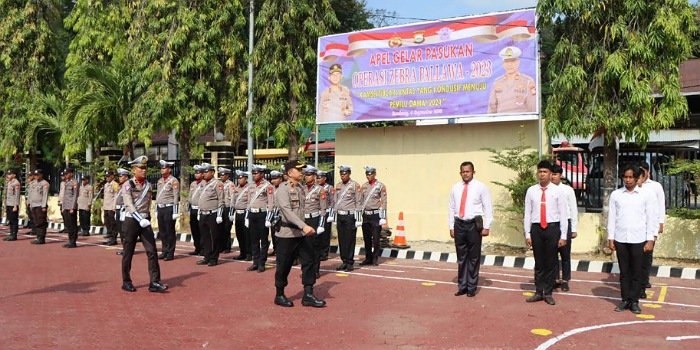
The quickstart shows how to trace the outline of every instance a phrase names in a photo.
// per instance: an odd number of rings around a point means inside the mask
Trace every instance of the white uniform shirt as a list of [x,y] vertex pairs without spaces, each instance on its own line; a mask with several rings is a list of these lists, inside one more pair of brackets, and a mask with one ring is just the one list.
[[578,210],[577,205],[577,201],[576,197],[575,192],[572,187],[562,183],[561,182],[558,186],[561,191],[563,192],[566,199],[568,211],[567,218],[571,220],[570,225],[571,223],[571,232],[577,232]]
[[455,217],[464,220],[470,220],[477,216],[483,216],[483,229],[489,229],[493,220],[492,203],[488,189],[483,183],[473,178],[468,184],[467,196],[465,206],[465,213],[464,217],[459,217],[459,211],[461,203],[461,198],[464,187],[464,182],[460,181],[453,186],[450,194],[448,218],[448,226],[450,230],[454,229],[454,221]]
[[[546,216],[546,222],[551,223],[560,222],[560,239],[567,240],[568,221],[567,217],[568,213],[568,207],[564,192],[559,189],[559,187],[550,182],[545,188]],[[542,190],[540,184],[536,184],[528,188],[525,199],[524,226],[526,239],[531,239],[531,228],[532,224],[540,224],[540,215]]]
[[[665,196],[664,191],[662,185],[658,182],[654,181],[650,179],[648,179],[642,184],[641,188],[644,190],[650,190],[654,195],[656,199],[657,211],[659,223],[662,224],[665,222],[665,215],[666,211],[665,202]],[[658,231],[655,235],[658,236]]]
[[653,241],[656,233],[658,233],[658,215],[656,211],[655,199],[650,191],[644,191],[637,185],[632,191],[628,191],[625,187],[619,188],[612,192],[609,199],[609,210],[607,227],[609,240],[614,240],[623,243],[641,243],[647,241]]

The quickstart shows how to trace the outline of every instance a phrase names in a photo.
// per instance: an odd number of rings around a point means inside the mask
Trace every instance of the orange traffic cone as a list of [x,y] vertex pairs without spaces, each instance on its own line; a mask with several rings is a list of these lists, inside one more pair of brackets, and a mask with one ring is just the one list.
[[391,247],[402,249],[410,248],[406,241],[404,225],[404,219],[403,212],[400,212],[393,243]]

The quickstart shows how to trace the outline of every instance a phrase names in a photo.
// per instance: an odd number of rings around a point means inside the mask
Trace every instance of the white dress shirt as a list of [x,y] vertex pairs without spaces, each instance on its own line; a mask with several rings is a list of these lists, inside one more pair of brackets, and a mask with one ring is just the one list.
[[[656,200],[658,219],[659,223],[662,224],[665,222],[665,215],[666,211],[665,202],[665,196],[664,191],[662,185],[658,182],[654,181],[650,179],[648,179],[642,184],[641,188],[644,190],[649,190],[653,193]],[[658,231],[655,235],[658,236]]]
[[483,229],[489,229],[493,220],[492,203],[488,189],[483,183],[473,178],[468,184],[467,195],[465,206],[465,213],[464,217],[459,217],[459,212],[462,194],[464,187],[464,182],[460,181],[453,186],[450,195],[449,201],[448,224],[450,230],[454,229],[454,221],[455,217],[464,220],[470,220],[477,216],[483,216]]
[[608,231],[608,239],[617,241],[623,243],[641,243],[647,241],[653,241],[659,227],[657,209],[652,191],[644,191],[637,185],[631,192],[624,187],[619,188],[612,192],[609,199],[609,208],[607,229]]
[[[545,193],[546,209],[546,219],[547,223],[551,223],[560,222],[560,239],[567,240],[568,220],[568,207],[564,192],[560,190],[558,186],[550,182],[546,187]],[[524,226],[526,239],[531,239],[531,228],[532,224],[540,224],[540,214],[542,190],[540,184],[536,184],[528,188],[525,199]]]
[[578,213],[577,202],[575,192],[573,188],[561,182],[558,186],[561,191],[563,192],[566,199],[568,212],[567,219],[570,219],[571,231],[573,232],[577,232]]

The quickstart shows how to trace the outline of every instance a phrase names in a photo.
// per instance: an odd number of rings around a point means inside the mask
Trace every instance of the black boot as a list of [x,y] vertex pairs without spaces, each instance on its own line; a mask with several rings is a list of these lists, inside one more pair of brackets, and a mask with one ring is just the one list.
[[310,306],[319,308],[325,306],[326,302],[322,300],[315,297],[313,293],[313,287],[311,286],[305,286],[304,289],[304,295],[302,299],[302,305],[305,306]]
[[293,303],[284,295],[284,289],[282,288],[277,288],[277,292],[274,301],[275,304],[280,306],[287,307],[293,307]]

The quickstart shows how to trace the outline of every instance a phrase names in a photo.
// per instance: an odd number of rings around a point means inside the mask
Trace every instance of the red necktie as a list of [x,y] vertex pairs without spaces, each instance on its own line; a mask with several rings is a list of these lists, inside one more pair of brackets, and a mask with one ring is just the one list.
[[540,226],[543,230],[547,228],[546,205],[546,198],[545,193],[546,187],[542,188],[541,187],[542,192],[540,206]]
[[464,218],[465,216],[466,207],[466,203],[468,188],[468,184],[464,182],[464,185],[461,197],[461,202],[459,212],[459,218]]

